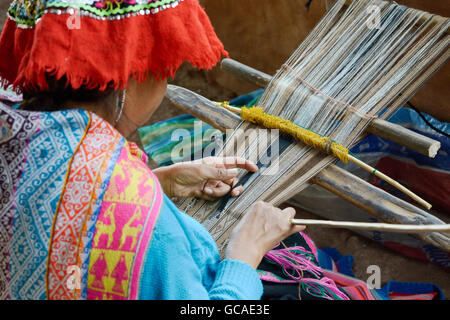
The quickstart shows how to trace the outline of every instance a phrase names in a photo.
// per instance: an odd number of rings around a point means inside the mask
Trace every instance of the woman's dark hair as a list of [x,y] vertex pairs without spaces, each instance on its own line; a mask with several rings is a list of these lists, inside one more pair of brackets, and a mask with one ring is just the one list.
[[70,85],[67,85],[67,80],[65,76],[57,80],[52,76],[46,75],[46,79],[49,89],[45,91],[29,91],[23,92],[23,100],[19,108],[24,110],[35,111],[55,111],[63,109],[67,101],[84,102],[96,102],[106,98],[114,93],[114,90],[110,87],[103,91],[96,89],[88,89],[85,87],[81,87],[78,89],[73,89]]

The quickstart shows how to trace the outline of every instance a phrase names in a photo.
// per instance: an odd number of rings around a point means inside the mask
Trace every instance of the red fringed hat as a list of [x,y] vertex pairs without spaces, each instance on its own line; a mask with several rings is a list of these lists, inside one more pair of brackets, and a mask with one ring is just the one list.
[[159,79],[174,76],[176,71],[185,60],[200,69],[213,67],[227,53],[215,33],[207,15],[197,0],[61,0],[14,0],[8,11],[8,18],[4,26],[0,39],[0,76],[3,81],[3,87],[13,84],[17,90],[47,90],[46,74],[60,78],[64,76],[74,90],[82,87],[103,90],[109,87],[120,89],[126,86],[130,75],[142,82],[150,72]]

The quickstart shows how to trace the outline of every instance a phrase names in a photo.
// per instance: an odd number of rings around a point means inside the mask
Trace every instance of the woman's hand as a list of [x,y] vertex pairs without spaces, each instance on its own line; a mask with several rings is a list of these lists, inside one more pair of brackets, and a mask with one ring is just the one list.
[[241,220],[234,229],[230,237],[225,256],[227,258],[246,262],[256,269],[265,254],[276,246],[281,241],[292,234],[304,230],[306,226],[292,225],[289,220],[295,217],[295,209],[289,207],[283,210],[264,202],[260,201],[251,206]]
[[242,185],[233,189],[238,181],[237,177],[239,168],[254,172],[258,171],[258,167],[250,161],[237,157],[209,157],[204,159],[188,162],[183,162],[153,170],[161,184],[165,193],[170,197],[196,197],[208,200],[214,200],[227,194],[232,189],[231,196],[238,196],[242,191]]

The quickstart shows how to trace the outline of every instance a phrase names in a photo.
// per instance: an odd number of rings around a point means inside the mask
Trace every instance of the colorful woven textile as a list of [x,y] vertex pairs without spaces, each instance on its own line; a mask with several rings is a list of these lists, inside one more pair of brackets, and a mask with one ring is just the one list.
[[263,299],[298,299],[299,294],[302,300],[445,300],[444,294],[438,286],[426,283],[389,281],[380,288],[372,288],[372,284],[356,278],[352,270],[353,259],[351,255],[342,256],[335,248],[317,248],[312,240],[304,233],[297,233],[283,241],[285,247],[281,244],[266,254],[257,271],[263,281],[264,289]]
[[222,54],[227,55],[222,44],[215,34],[207,15],[196,0],[57,0],[14,0],[8,11],[8,17],[0,38],[0,60],[9,62],[0,65],[0,77],[7,81],[3,86],[13,83],[17,90],[47,90],[46,74],[54,75],[58,79],[64,76],[74,90],[80,87],[104,89],[108,87],[119,89],[125,87],[130,76],[142,82],[150,73],[159,78],[171,77],[185,60],[198,68],[211,68],[218,62]]
[[289,237],[276,247],[268,252],[258,267],[257,271],[261,280],[263,280],[264,290],[263,299],[290,299],[315,300],[350,300],[349,296],[339,289],[333,280],[325,276],[324,272],[319,265],[317,254],[317,249],[311,239],[304,233],[300,232]]
[[345,292],[352,300],[369,300],[373,299],[380,300],[445,300],[444,294],[438,286],[430,283],[389,281],[380,288],[370,288],[366,282],[356,278],[353,272],[352,267],[354,260],[353,256],[349,255],[342,256],[340,252],[336,249],[323,247],[318,250],[318,259],[324,275],[334,281],[341,291]]
[[19,111],[0,104],[0,285],[0,299],[136,299],[139,295],[140,281],[144,260],[160,210],[163,197],[160,185],[146,165],[146,157],[136,146],[128,142],[109,124],[94,114],[81,110],[69,110],[51,113]]
[[81,140],[85,129],[89,122],[88,114],[67,111],[56,113],[32,113],[13,110],[1,104],[0,109],[0,121],[5,129],[0,140],[0,168],[1,203],[0,208],[1,234],[0,298],[27,299],[38,299],[45,298],[45,271],[47,267],[47,255],[53,220],[65,181],[65,177],[73,154]]
[[166,166],[178,161],[193,160],[197,157],[202,158],[204,152],[217,136],[222,136],[221,132],[206,123],[202,122],[190,115],[183,115],[174,118],[156,123],[150,126],[142,127],[138,129],[145,152],[160,166]]

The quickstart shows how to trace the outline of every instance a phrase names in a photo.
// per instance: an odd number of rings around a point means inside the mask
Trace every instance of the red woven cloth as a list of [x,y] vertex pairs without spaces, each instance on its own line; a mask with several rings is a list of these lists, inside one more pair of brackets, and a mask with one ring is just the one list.
[[197,0],[184,0],[177,5],[153,14],[138,15],[117,20],[103,20],[81,15],[78,28],[68,28],[68,20],[71,16],[67,13],[44,13],[33,27],[21,28],[16,22],[8,17],[0,38],[0,77],[13,84],[19,90],[47,90],[45,74],[55,75],[58,80],[65,75],[68,83],[75,89],[80,87],[105,89],[110,86],[118,90],[126,86],[130,75],[140,81],[144,81],[150,72],[159,79],[173,77],[184,60],[201,69],[213,67],[220,59],[222,55],[229,56],[214,31],[209,19]]

